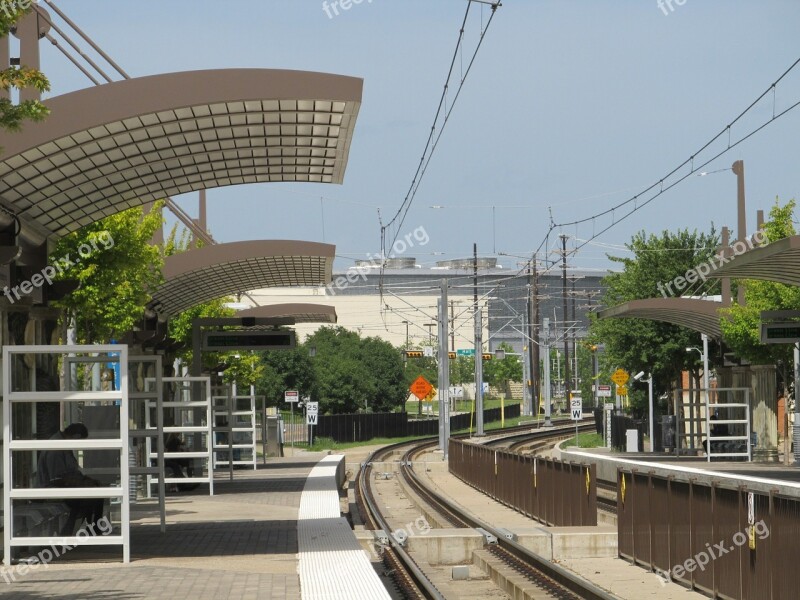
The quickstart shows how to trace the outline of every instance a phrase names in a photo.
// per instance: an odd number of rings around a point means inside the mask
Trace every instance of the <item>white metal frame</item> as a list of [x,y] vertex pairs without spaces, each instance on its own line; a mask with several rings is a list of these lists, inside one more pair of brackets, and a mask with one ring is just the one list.
[[[3,460],[5,479],[3,491],[4,515],[4,565],[11,566],[12,547],[62,545],[79,546],[122,545],[124,563],[130,562],[130,533],[128,413],[128,349],[126,345],[100,345],[52,346],[4,346],[3,351],[3,425],[4,445]],[[63,402],[98,401],[119,401],[120,419],[119,438],[74,440],[14,440],[11,415],[13,403],[35,403],[40,401]],[[121,515],[121,535],[95,536],[80,536],[14,537],[13,532],[13,500],[44,499],[61,499],[66,498],[98,498],[119,499]],[[85,488],[13,488],[13,451],[31,451],[54,450],[118,450],[120,454],[120,483],[119,487]],[[120,366],[120,391],[76,391],[12,392],[12,356],[16,354],[48,354],[52,355],[89,354],[109,354],[102,362],[118,362]]]
[[[706,405],[706,428],[708,444],[707,453],[708,463],[714,457],[746,457],[748,461],[752,461],[751,424],[750,417],[751,413],[750,388],[718,388],[710,391],[716,394],[728,392],[733,393],[744,392],[746,402],[742,403],[719,402]],[[732,414],[725,415],[726,419],[712,420],[714,425],[722,424],[731,425],[745,425],[746,436],[737,435],[717,436],[712,435],[712,428],[711,412],[713,406],[713,410],[744,411],[744,419],[735,419]],[[747,452],[713,452],[712,448],[715,441],[738,441],[745,441]]]
[[[223,463],[227,465],[229,476],[229,481],[233,481],[233,461],[217,461],[217,452],[221,451],[228,452],[228,458],[232,457],[233,452],[232,443],[232,429],[230,423],[230,400],[231,394],[235,393],[229,386],[217,386],[215,389],[217,395],[212,396],[212,412],[214,420],[213,425],[214,436],[213,437],[213,466],[216,471],[219,464]],[[217,434],[226,432],[228,443],[224,445],[217,443]],[[217,415],[223,415],[227,417],[226,422],[229,423],[225,426],[217,425]],[[219,394],[224,391],[224,395]]]
[[[206,450],[194,452],[163,452],[163,459],[184,459],[199,458],[207,460],[207,477],[186,477],[182,478],[164,477],[165,484],[209,483],[209,494],[214,496],[213,445],[213,424],[211,386],[210,377],[164,377],[160,379],[164,386],[172,383],[183,384],[199,384],[205,389],[201,396],[205,399],[182,401],[166,400],[162,401],[162,420],[163,418],[163,409],[174,408],[206,408],[206,426],[163,426],[162,443],[164,434],[175,433],[198,433],[206,435]],[[153,453],[150,446],[149,453],[150,459],[158,459],[158,453]],[[153,427],[149,422],[149,409],[147,427]],[[193,386],[189,386],[190,399]],[[152,401],[148,407],[153,407]]]
[[[142,467],[138,466],[130,468],[131,475],[145,475],[145,491],[147,499],[152,497],[152,482],[154,475],[157,479],[160,520],[160,526],[162,533],[166,531],[166,494],[163,419],[162,357],[158,355],[129,356],[129,376],[133,379],[136,375],[132,366],[136,364],[154,364],[155,378],[147,377],[144,382],[145,391],[132,391],[136,386],[129,386],[129,397],[130,401],[144,402],[145,423],[143,429],[136,429],[128,431],[131,438],[142,439],[145,443],[146,466]],[[149,419],[149,411],[154,401],[156,408],[156,428],[148,427]],[[156,438],[156,467],[151,464],[152,438]],[[148,390],[148,386],[154,389]]]
[[[234,395],[227,397],[227,405],[226,409],[215,408],[214,412],[215,418],[215,432],[226,432],[228,436],[228,444],[222,445],[217,445],[215,436],[215,466],[227,466],[233,479],[232,466],[252,466],[255,471],[257,467],[257,452],[256,397],[254,387],[251,385],[251,393],[247,395]],[[251,450],[251,460],[233,460],[233,454],[236,449]],[[249,444],[234,443],[233,438],[236,433],[249,433],[252,438]],[[216,427],[216,415],[226,415],[228,427]],[[241,411],[236,410],[239,399],[250,401],[250,409]],[[235,426],[236,418],[246,416],[249,420],[249,426]],[[220,461],[216,459],[216,452],[228,452],[228,460]],[[214,399],[224,398],[219,396]]]

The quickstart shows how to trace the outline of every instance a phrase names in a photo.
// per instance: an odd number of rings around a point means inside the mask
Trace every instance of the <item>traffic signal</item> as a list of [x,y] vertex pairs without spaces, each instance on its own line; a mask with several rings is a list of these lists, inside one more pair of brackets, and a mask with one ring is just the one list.
[[448,358],[452,360],[456,359],[456,352],[448,352]]
[[423,356],[423,351],[411,350],[407,350],[406,353],[407,358],[422,358]]
[[493,356],[493,354],[491,353],[483,353],[482,355],[482,359],[485,361],[492,360]]

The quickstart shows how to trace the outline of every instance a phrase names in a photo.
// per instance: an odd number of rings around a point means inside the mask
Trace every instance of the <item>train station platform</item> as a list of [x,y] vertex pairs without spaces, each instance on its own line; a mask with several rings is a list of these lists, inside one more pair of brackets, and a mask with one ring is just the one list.
[[[344,474],[344,462],[341,457],[306,453],[288,458],[270,459],[257,470],[237,470],[231,482],[226,471],[215,478],[215,496],[209,496],[207,488],[167,495],[167,532],[160,532],[157,502],[133,503],[131,513],[131,564],[122,565],[118,548],[76,547],[46,565],[18,566],[0,571],[0,597],[16,600],[42,600],[53,598],[72,600],[96,600],[109,598],[129,600],[188,598],[206,600],[314,599],[321,598],[389,597],[368,555],[360,548],[345,518],[341,517],[338,490]],[[354,585],[368,586],[364,596],[354,595]]]
[[680,457],[642,453],[625,453],[613,452],[605,448],[560,450],[560,457],[565,460],[591,462],[597,466],[598,479],[615,482],[618,467],[639,469],[644,472],[652,472],[658,475],[674,477],[679,480],[691,478],[728,487],[744,485],[750,490],[764,492],[776,491],[783,496],[800,497],[800,467],[789,466],[777,463],[720,461],[709,462],[703,457]]

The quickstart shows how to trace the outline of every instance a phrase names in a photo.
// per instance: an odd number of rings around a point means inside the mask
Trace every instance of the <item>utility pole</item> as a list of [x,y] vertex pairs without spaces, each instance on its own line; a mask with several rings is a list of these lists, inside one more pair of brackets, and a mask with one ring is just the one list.
[[572,286],[571,293],[571,310],[570,327],[573,329],[572,334],[572,348],[574,364],[574,390],[579,388],[578,376],[579,372],[577,346],[577,339],[576,298],[576,291],[575,286],[577,277],[573,276],[571,279]]
[[454,301],[450,299],[450,351],[455,352],[455,324]]
[[478,305],[478,278],[477,255],[477,243],[473,244],[473,260],[474,292],[473,296],[474,306],[474,348],[475,370],[475,388],[476,436],[484,436],[483,409],[482,366],[482,315]]
[[527,298],[526,312],[522,314],[522,356],[523,378],[523,406],[522,415],[533,415],[532,409],[533,405],[531,396],[532,388],[532,377],[529,370],[530,362],[530,354],[532,342],[530,338],[530,328],[528,327],[527,318],[530,311],[530,297]]
[[536,259],[536,254],[534,254],[531,261],[531,278],[530,282],[531,288],[529,323],[529,336],[530,352],[528,357],[530,362],[528,370],[531,378],[531,389],[532,415],[538,415],[538,411],[541,385],[539,336],[539,304],[538,275]]
[[551,369],[549,337],[550,330],[548,318],[544,318],[542,332],[541,347],[544,354],[544,383],[545,405],[545,427],[552,427],[551,414],[551,390],[550,373]]
[[448,297],[447,280],[443,279],[441,283],[441,296],[439,300],[439,346],[438,351],[439,363],[438,376],[439,388],[438,392],[439,406],[439,444],[443,454],[443,460],[447,460],[448,450],[448,443],[450,435],[449,411],[449,362],[447,342],[448,338]]
[[562,243],[562,283],[563,317],[562,321],[563,325],[563,341],[565,358],[564,365],[564,378],[565,400],[566,406],[569,407],[571,399],[570,364],[569,341],[568,328],[569,330],[569,319],[567,293],[568,293],[567,284],[567,263],[566,259],[567,255],[566,249],[567,235],[563,234],[560,236]]

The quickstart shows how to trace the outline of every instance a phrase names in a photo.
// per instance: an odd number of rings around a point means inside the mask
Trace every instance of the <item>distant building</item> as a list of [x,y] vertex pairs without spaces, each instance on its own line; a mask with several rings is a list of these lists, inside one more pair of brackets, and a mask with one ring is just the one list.
[[[322,288],[270,288],[255,291],[251,294],[259,304],[283,302],[313,302],[335,306],[339,319],[339,325],[367,336],[377,336],[399,347],[407,342],[415,348],[431,342],[436,338],[437,301],[442,280],[447,280],[451,329],[450,349],[467,349],[473,347],[473,301],[474,289],[473,262],[472,258],[437,262],[435,267],[417,267],[414,258],[388,259],[381,277],[381,260],[365,260],[344,271],[334,272],[332,285]],[[523,267],[508,268],[497,265],[497,258],[478,258],[478,291],[479,303],[483,311],[484,342],[490,352],[504,342],[520,352],[523,345],[523,320],[527,324],[527,302],[529,278]],[[585,336],[588,324],[587,313],[597,307],[603,290],[601,282],[606,273],[568,271],[568,301],[570,312],[575,304],[575,333],[578,338]],[[539,276],[540,316],[550,319],[553,334],[562,327],[562,282],[560,269],[553,269]],[[298,325],[296,329],[302,338],[316,330],[317,325]],[[383,296],[379,291],[382,277]]]

